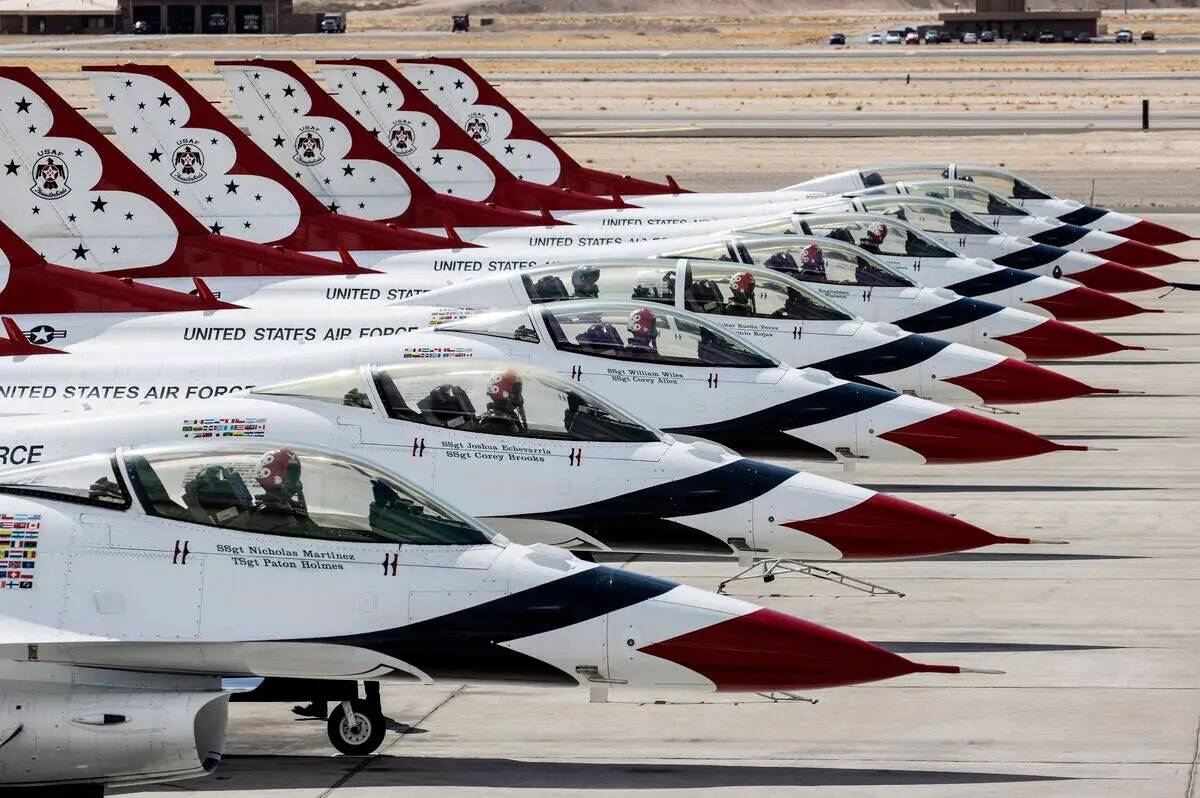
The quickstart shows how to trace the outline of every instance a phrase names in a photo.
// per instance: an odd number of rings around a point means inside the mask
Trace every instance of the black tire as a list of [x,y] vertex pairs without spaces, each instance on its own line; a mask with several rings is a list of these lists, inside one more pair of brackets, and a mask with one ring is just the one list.
[[350,703],[353,718],[347,718],[344,708],[344,703],[338,703],[330,714],[327,723],[327,733],[332,744],[342,754],[354,756],[364,756],[373,753],[383,741],[386,730],[385,718],[380,711],[362,699],[352,699]]

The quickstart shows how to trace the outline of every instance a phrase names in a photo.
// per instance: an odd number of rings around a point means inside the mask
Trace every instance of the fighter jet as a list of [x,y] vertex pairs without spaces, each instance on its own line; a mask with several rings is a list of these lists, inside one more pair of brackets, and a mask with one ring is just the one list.
[[[628,686],[709,691],[759,691],[824,688],[921,673],[959,673],[955,666],[917,664],[871,644],[791,616],[653,577],[592,565],[554,547],[516,545],[382,467],[338,452],[264,440],[94,451],[81,457],[9,470],[0,475],[0,548],[6,567],[0,586],[0,698],[4,703],[0,780],[5,788],[47,786],[80,790],[192,777],[215,771],[224,751],[229,693],[221,687],[221,676],[515,683],[542,686]],[[331,721],[355,727],[360,746],[371,751],[384,736],[384,719],[351,700],[340,706]]]
[[[408,308],[395,310],[390,327],[365,326],[358,316],[311,313],[309,320],[297,320],[294,309],[255,313],[239,322],[240,310],[211,314],[172,314],[134,318],[102,329],[68,356],[15,358],[0,370],[0,395],[10,413],[38,413],[82,407],[128,406],[149,400],[211,398],[253,386],[361,363],[416,359],[482,358],[534,363],[586,385],[671,432],[713,439],[744,453],[833,461],[976,462],[1016,458],[1079,447],[1060,445],[1001,422],[881,388],[843,381],[818,370],[790,368],[755,346],[686,311],[632,302],[571,302],[472,317],[458,309]],[[442,322],[436,329],[408,333],[400,321],[405,313],[423,323]]]
[[959,180],[935,180],[916,182],[899,182],[855,192],[859,196],[894,194],[924,196],[945,200],[986,220],[1006,234],[1028,238],[1034,242],[1095,255],[1100,258],[1140,268],[1169,265],[1186,260],[1167,251],[1151,245],[1127,239],[1112,233],[1094,230],[1054,219],[1035,216],[1015,203],[980,185]]
[[840,304],[869,321],[891,323],[909,332],[927,334],[1012,357],[1045,358],[1073,358],[1094,356],[1133,348],[1082,328],[1012,308],[963,297],[945,288],[923,288],[876,256],[852,244],[825,236],[731,236],[724,241],[667,252],[659,256],[668,259],[706,259],[756,264],[785,273],[810,285],[819,295]]
[[1134,241],[1157,246],[1181,243],[1194,239],[1187,234],[1160,224],[1108,209],[1084,204],[1057,196],[1026,178],[996,167],[950,163],[918,163],[869,167],[820,177],[789,187],[798,191],[822,190],[837,193],[869,188],[893,182],[956,179],[981,185],[1016,203],[1036,216],[1054,218],[1064,223],[1121,236]]
[[999,265],[1071,281],[1105,292],[1127,292],[1177,287],[1190,289],[1192,285],[1170,283],[1146,271],[1104,259],[1092,254],[1077,252],[1002,233],[982,219],[944,200],[906,195],[888,195],[880,196],[841,197],[805,203],[798,211],[805,213],[859,212],[888,216],[916,227],[943,243],[946,247],[967,257],[987,258]]
[[257,388],[245,395],[211,400],[170,401],[115,413],[61,413],[0,419],[0,466],[56,461],[106,447],[182,439],[204,445],[270,437],[302,444],[333,445],[341,452],[372,459],[523,544],[545,543],[584,552],[607,551],[729,556],[744,560],[779,559],[815,561],[877,559],[934,555],[1000,543],[1028,543],[1028,538],[998,537],[966,522],[874,491],[738,456],[710,442],[667,435],[570,380],[534,367],[469,359],[418,362],[392,366],[349,368]]
[[920,285],[951,290],[960,295],[1040,314],[1048,311],[1054,318],[1065,321],[1080,321],[1118,318],[1161,310],[1143,308],[1113,295],[1055,277],[999,265],[988,259],[962,257],[942,243],[909,223],[877,214],[845,213],[797,214],[747,226],[733,232],[775,235],[794,233],[838,238],[870,252]]
[[782,361],[827,371],[846,380],[866,380],[897,391],[951,404],[1009,404],[1059,400],[1095,392],[1092,387],[1044,368],[971,347],[907,332],[894,325],[867,322],[788,275],[758,267],[701,260],[608,260],[536,269],[472,280],[421,295],[402,304],[435,304],[489,309],[515,307],[567,299],[628,299],[665,304],[699,313],[723,328],[752,341]]

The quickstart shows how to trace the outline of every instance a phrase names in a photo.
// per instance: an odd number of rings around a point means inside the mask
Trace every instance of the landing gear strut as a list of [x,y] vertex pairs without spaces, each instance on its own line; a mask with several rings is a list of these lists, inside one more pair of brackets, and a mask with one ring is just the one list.
[[723,595],[727,585],[734,582],[761,578],[764,583],[773,582],[777,576],[788,575],[796,575],[807,576],[825,580],[860,591],[872,596],[889,595],[900,597],[905,596],[902,592],[838,572],[801,561],[784,559],[765,559],[754,562],[743,570],[720,583],[716,592]]

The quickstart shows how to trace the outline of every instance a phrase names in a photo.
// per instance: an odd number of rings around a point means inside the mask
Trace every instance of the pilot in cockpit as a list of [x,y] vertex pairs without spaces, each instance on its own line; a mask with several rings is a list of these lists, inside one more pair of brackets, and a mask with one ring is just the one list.
[[255,477],[263,492],[255,501],[252,512],[253,526],[269,532],[286,532],[314,525],[308,514],[301,477],[301,461],[293,449],[282,447],[264,453],[259,460]]
[[826,267],[824,254],[820,247],[814,243],[807,246],[802,253],[800,263],[800,279],[815,282],[827,282]]
[[489,382],[486,391],[489,400],[485,411],[479,418],[477,428],[479,432],[494,434],[517,435],[523,433],[527,428],[524,410],[523,393],[523,383],[521,377],[514,370],[505,370],[494,375]]
[[601,273],[597,267],[585,265],[577,268],[573,271],[571,277],[575,298],[599,298],[598,281]]
[[629,317],[628,327],[629,337],[626,344],[628,349],[635,353],[642,352],[656,352],[659,333],[656,316],[650,308],[642,307],[632,312]]
[[864,237],[858,244],[860,248],[873,254],[882,254],[881,247],[888,233],[888,229],[886,225],[881,223],[874,223],[869,226],[866,231]]
[[753,275],[747,271],[742,271],[735,274],[730,278],[729,285],[731,296],[725,307],[725,315],[746,317],[754,315],[754,295],[755,283]]

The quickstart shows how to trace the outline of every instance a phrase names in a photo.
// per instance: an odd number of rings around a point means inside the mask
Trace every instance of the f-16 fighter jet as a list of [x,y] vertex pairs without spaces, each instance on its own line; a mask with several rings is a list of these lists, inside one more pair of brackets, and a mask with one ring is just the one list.
[[[917,664],[865,642],[788,615],[656,578],[590,564],[554,547],[517,545],[372,462],[328,450],[266,440],[123,449],[9,470],[0,475],[0,551],[6,566],[0,590],[1,787],[45,786],[81,790],[200,776],[216,769],[224,751],[229,693],[222,688],[221,676],[515,683],[546,686],[611,685],[715,691],[816,689],[922,673],[958,673],[959,667]],[[338,709],[366,743],[379,744],[385,721],[351,700]]]
[[[532,363],[576,380],[669,431],[713,439],[742,452],[833,461],[976,462],[1016,458],[1081,447],[1061,445],[990,418],[880,388],[841,380],[819,370],[791,368],[752,344],[691,313],[650,303],[572,301],[473,317],[457,309],[397,308],[386,326],[372,326],[341,313],[312,311],[308,320],[297,320],[293,309],[267,312],[225,311],[215,314],[169,314],[137,318],[106,326],[67,355],[14,358],[0,365],[0,391],[9,412],[44,413],[52,410],[141,404],[148,400],[215,397],[244,388],[362,363],[415,359],[481,358]],[[408,326],[442,322],[436,328],[407,333]]]
[[1021,176],[997,167],[951,163],[918,163],[869,167],[820,177],[789,187],[798,191],[824,191],[840,193],[878,186],[888,183],[951,179],[975,183],[1011,200],[1035,216],[1059,219],[1063,223],[1114,234],[1135,241],[1158,246],[1182,243],[1193,239],[1187,234],[1160,224],[1108,209],[1089,205],[1056,196],[1046,189]]

